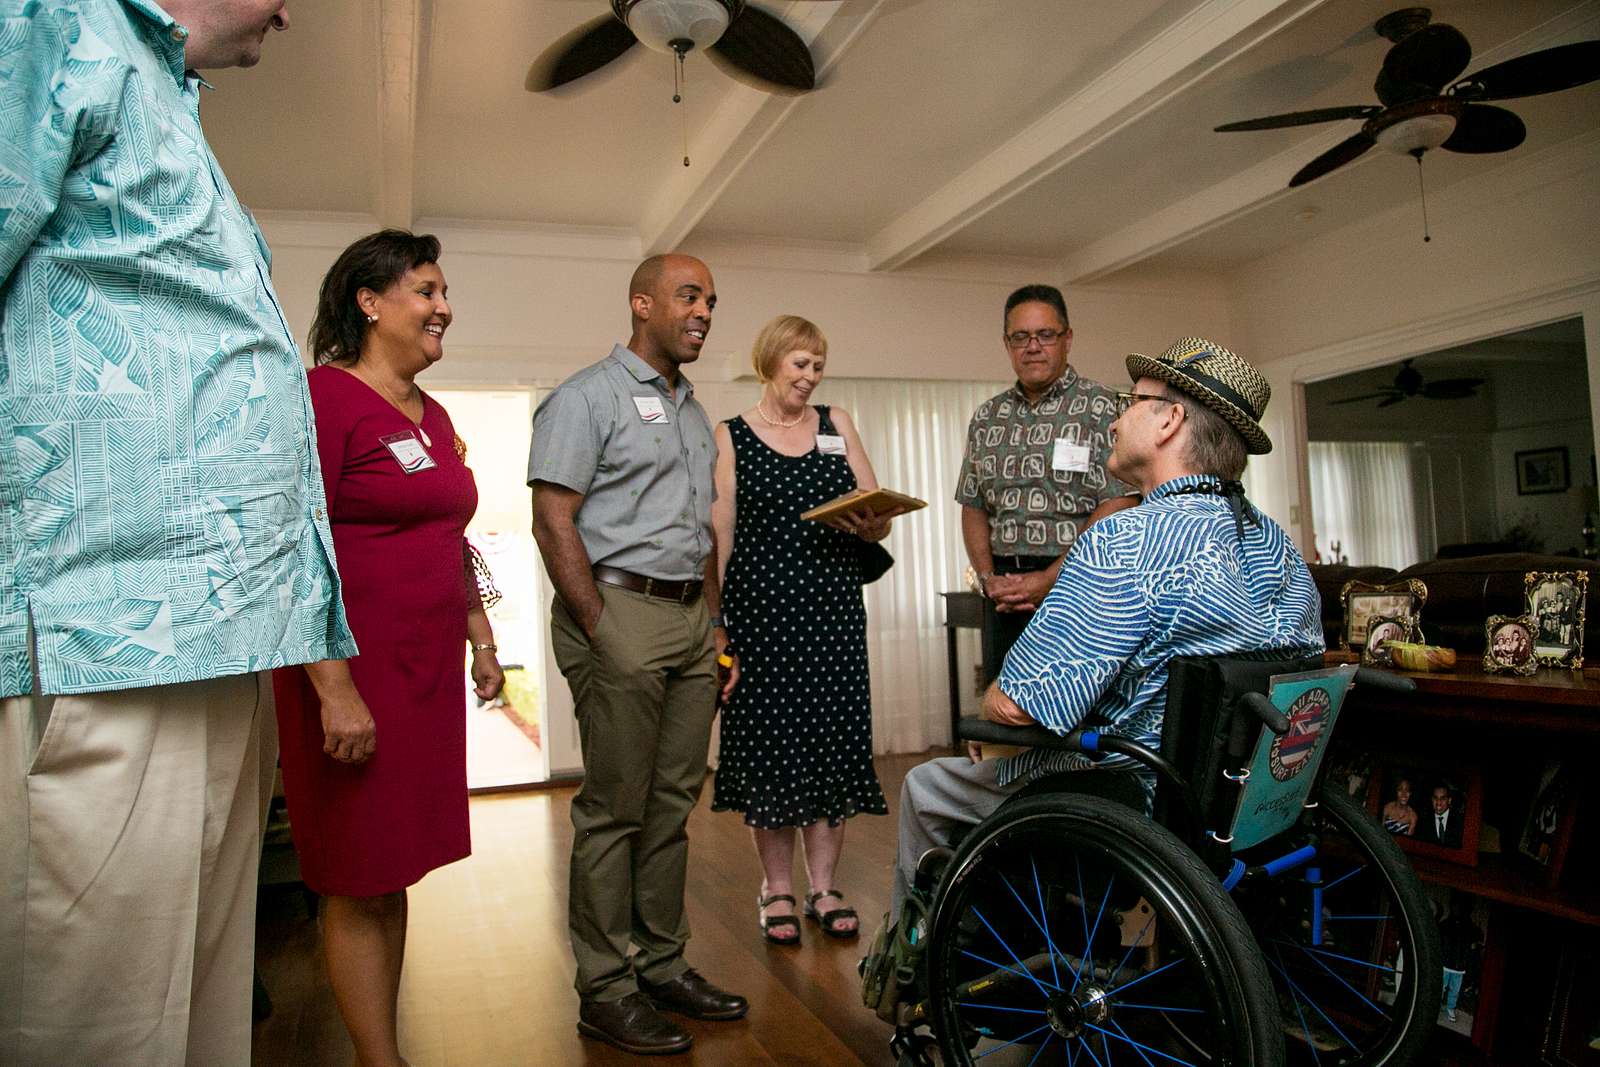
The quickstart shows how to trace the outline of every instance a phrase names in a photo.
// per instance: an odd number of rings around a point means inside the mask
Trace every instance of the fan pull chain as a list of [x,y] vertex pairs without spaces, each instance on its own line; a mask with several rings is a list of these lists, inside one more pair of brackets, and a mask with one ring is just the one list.
[[1426,201],[1426,190],[1422,167],[1422,155],[1420,151],[1415,153],[1418,169],[1419,188],[1424,222],[1424,243],[1431,242]]
[[673,103],[680,106],[680,126],[684,153],[683,164],[686,168],[690,166],[690,158],[688,152],[686,112],[681,108],[682,102],[681,88],[686,86],[686,78],[685,61],[686,49],[675,49],[674,88]]

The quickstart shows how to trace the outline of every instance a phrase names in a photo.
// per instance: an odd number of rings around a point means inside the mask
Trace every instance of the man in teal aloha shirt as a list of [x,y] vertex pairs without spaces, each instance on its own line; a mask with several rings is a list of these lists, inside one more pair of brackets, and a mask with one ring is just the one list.
[[255,64],[268,31],[288,27],[282,0],[0,0],[0,616],[0,1064],[243,1064],[249,1061],[254,902],[260,831],[277,752],[268,668],[355,654],[341,605],[302,363],[269,278],[269,251],[211,154],[199,124],[200,69]]

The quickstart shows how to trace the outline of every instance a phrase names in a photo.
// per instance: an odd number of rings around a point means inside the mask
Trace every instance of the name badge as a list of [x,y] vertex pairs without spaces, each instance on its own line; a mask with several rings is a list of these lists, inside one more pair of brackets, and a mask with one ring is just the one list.
[[1052,463],[1053,470],[1059,472],[1088,472],[1091,452],[1089,446],[1072,443],[1065,438],[1054,440]]
[[647,397],[633,396],[632,400],[642,422],[649,424],[667,424],[669,420],[662,400],[658,397]]
[[437,466],[422,444],[413,434],[403,432],[384,436],[379,439],[391,453],[405,474],[411,475]]
[[817,448],[822,454],[846,455],[845,439],[841,435],[819,434],[816,436]]

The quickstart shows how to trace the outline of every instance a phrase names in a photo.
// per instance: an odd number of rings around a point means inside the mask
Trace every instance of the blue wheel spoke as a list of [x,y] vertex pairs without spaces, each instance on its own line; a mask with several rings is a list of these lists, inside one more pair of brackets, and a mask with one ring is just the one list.
[[1085,942],[1081,966],[1075,971],[1072,989],[1075,992],[1085,970],[1091,975],[1093,971],[1092,940],[1090,935],[1087,912],[1088,900],[1083,889],[1083,879],[1081,867],[1081,857],[1075,854],[1074,859],[1079,891],[1080,912],[1083,918],[1083,923]]
[[1088,942],[1085,946],[1085,956],[1089,961],[1089,976],[1093,976],[1092,952],[1093,938],[1098,932],[1106,907],[1115,884],[1115,875],[1113,874],[1107,882],[1106,891],[1100,903],[1089,938]]
[[1358,865],[1337,878],[1320,886],[1325,892],[1354,876],[1365,871],[1366,867],[1363,865]]
[[[1035,916],[1028,905],[1010,882],[1009,878],[1002,875],[1001,880],[1016,901],[1018,905],[1044,937],[1051,965],[1055,987],[1059,989],[1060,979],[1055,959],[1057,950],[1045,924],[1041,920],[1044,914],[1042,895],[1040,901],[1040,916]],[[1039,882],[1035,865],[1034,876],[1036,887]]]
[[1120,1002],[1115,1005],[1119,1011],[1133,1009],[1151,1010],[1165,1012],[1205,1014],[1204,1009],[1173,1006]]
[[1151,906],[1151,913],[1144,926],[1140,931],[1139,935],[1135,938],[1117,967],[1108,979],[1107,985],[1113,985],[1136,949],[1140,947],[1145,935],[1156,918],[1155,906]]
[[1120,994],[1124,991],[1144,981],[1186,961],[1187,957],[1182,957],[1146,973],[1131,981],[1107,991],[1108,1000],[1114,994]]
[[[1032,974],[1024,963],[1017,955],[1010,945],[994,928],[978,908],[974,906],[971,912],[978,917],[985,927],[1021,970],[1039,989],[1042,995],[1048,996],[1040,979]],[[1052,984],[1051,988],[1059,992],[1061,988]]]
[[1033,1055],[1030,1059],[1027,1067],[1032,1067],[1036,1064],[1046,1048],[1057,1035],[1053,1033],[1046,1037],[1045,1041],[1040,1044]]
[[[1288,982],[1291,997],[1294,997],[1294,1009],[1299,1012],[1299,1001],[1303,998],[1313,1011],[1322,1017],[1322,1021],[1329,1025],[1334,1033],[1338,1033],[1340,1040],[1360,1052],[1360,1048],[1355,1041],[1350,1040],[1350,1036],[1339,1027],[1317,1003],[1298,985],[1294,984],[1294,980],[1283,964],[1283,958],[1274,947],[1272,954],[1278,957],[1277,963],[1272,963],[1272,960],[1267,960],[1267,965],[1277,967],[1278,974],[1282,974],[1284,982]],[[1310,1053],[1312,1053],[1312,1059],[1317,1059],[1317,1048],[1310,1038],[1310,1030],[1306,1030],[1306,1045],[1310,1045]],[[1306,1024],[1306,1016],[1301,1015],[1301,1028]]]
[[1083,1049],[1098,1067],[1105,1067],[1100,1058],[1095,1052],[1089,1039],[1080,1037]]
[[1273,952],[1277,962],[1269,961],[1280,974],[1290,989],[1291,997],[1306,1045],[1310,1049],[1314,1064],[1320,1064],[1320,1057],[1302,1007],[1302,1000],[1299,988],[1288,976],[1282,965],[1278,948],[1274,945]]
[[1396,969],[1383,964],[1370,962],[1350,956],[1304,945],[1291,941],[1279,942],[1290,944],[1306,953],[1350,963],[1363,967],[1387,973],[1394,973]]
[[1051,954],[1052,974],[1056,984],[1060,986],[1060,977],[1055,962],[1055,948],[1048,929],[1048,918],[1042,894],[1042,888],[1038,874],[1036,862],[1030,858],[1040,917],[1042,922],[1041,929],[1045,936],[1048,950]]
[[1046,1015],[1045,1010],[968,1002],[957,1002],[956,1006],[988,1010],[1021,1013],[1036,1015]]
[[1136,1052],[1148,1067],[1154,1067],[1153,1063],[1145,1053],[1144,1049],[1128,1035],[1118,1022],[1113,1019],[1111,1021],[1112,1025],[1120,1036],[1134,1046]]
[[981,1059],[989,1055],[1003,1050],[1027,1039],[1039,1033],[1050,1029],[1050,1024],[1046,1024],[996,1047],[974,1056],[974,1060]]
[[1106,1037],[1115,1038],[1120,1041],[1124,1041],[1143,1052],[1151,1053],[1166,1060],[1189,1067],[1199,1067],[1194,1062],[1181,1059],[1147,1045],[1142,1044],[1132,1039],[1086,1022],[1085,1026]]
[[1309,952],[1305,947],[1291,942],[1324,971],[1347,989],[1362,1002],[1387,1021],[1392,1021],[1386,1012],[1355,987],[1342,976],[1334,971],[1315,955]]
[[1039,987],[1041,995],[1048,998],[1049,994],[1045,992],[1038,980],[1025,969],[1014,968],[1008,965],[991,960],[963,948],[961,953],[990,967],[1022,977],[1029,978]]

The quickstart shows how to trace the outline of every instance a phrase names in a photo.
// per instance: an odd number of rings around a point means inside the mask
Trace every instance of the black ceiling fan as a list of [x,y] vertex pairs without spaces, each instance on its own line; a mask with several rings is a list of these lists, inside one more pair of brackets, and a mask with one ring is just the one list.
[[1378,391],[1330,401],[1331,404],[1346,404],[1377,399],[1379,408],[1391,406],[1412,397],[1437,400],[1456,400],[1476,396],[1477,388],[1485,383],[1486,379],[1477,377],[1460,377],[1425,381],[1422,373],[1411,366],[1413,360],[1407,359],[1402,364],[1392,385]]
[[1521,119],[1511,111],[1484,103],[1559,91],[1600,79],[1600,41],[1587,41],[1541,50],[1498,63],[1456,81],[1472,60],[1472,48],[1460,30],[1445,24],[1429,24],[1432,12],[1423,6],[1396,10],[1375,23],[1375,32],[1394,43],[1386,55],[1373,87],[1381,104],[1321,108],[1230,123],[1216,127],[1216,132],[1256,131],[1350,119],[1365,119],[1362,129],[1299,169],[1288,186],[1301,186],[1353,160],[1377,144],[1419,159],[1430,148],[1477,154],[1509,151],[1522,143],[1527,131]]
[[779,18],[743,0],[610,0],[611,11],[576,28],[545,50],[532,64],[524,85],[529,91],[540,92],[558,88],[592,73],[624,55],[636,42],[681,59],[698,47],[727,74],[765,91],[790,94],[804,93],[816,87],[813,58],[805,42]]

